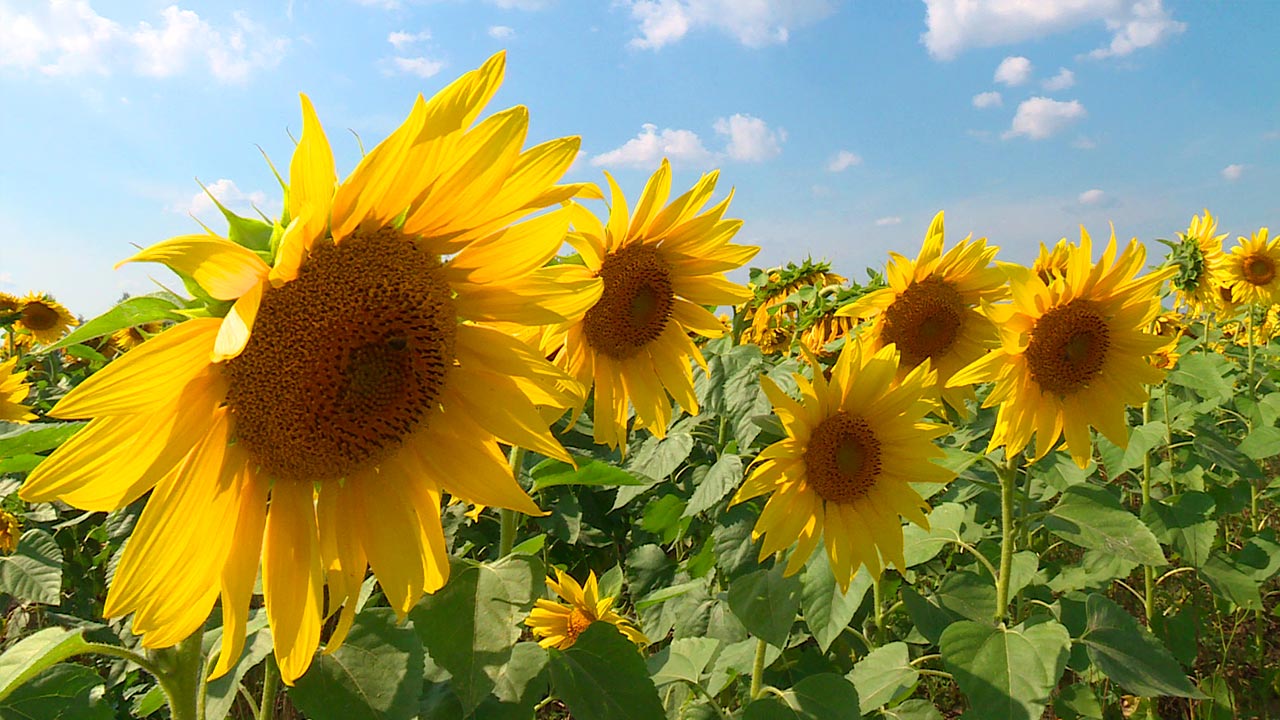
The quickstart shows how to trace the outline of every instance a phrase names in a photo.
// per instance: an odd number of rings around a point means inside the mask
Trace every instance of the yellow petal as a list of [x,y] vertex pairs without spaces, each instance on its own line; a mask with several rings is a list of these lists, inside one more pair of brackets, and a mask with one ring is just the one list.
[[319,560],[317,530],[311,482],[278,481],[273,485],[266,523],[262,557],[262,579],[266,608],[282,680],[289,686],[307,670],[319,645],[322,607],[322,572]]
[[159,262],[179,273],[193,278],[211,296],[220,300],[235,300],[268,275],[270,268],[261,258],[243,246],[213,235],[187,235],[172,238],[153,245],[116,265],[116,267],[129,262]]
[[299,218],[304,207],[312,210],[309,224],[320,226],[309,228],[308,236],[317,237],[328,222],[328,217],[337,179],[334,159],[326,136],[310,100],[305,94],[300,94],[303,117],[303,132],[291,160],[288,197],[290,217]]
[[266,283],[265,281],[256,285],[239,298],[223,320],[214,344],[211,360],[216,363],[238,356],[248,341]]
[[234,526],[230,529],[232,534],[231,547],[221,573],[221,604],[223,620],[223,633],[219,659],[208,679],[214,679],[227,673],[239,659],[244,645],[247,619],[254,586],[258,573],[266,514],[267,494],[267,481],[265,477],[249,470],[246,464],[239,479],[242,486],[238,511]]

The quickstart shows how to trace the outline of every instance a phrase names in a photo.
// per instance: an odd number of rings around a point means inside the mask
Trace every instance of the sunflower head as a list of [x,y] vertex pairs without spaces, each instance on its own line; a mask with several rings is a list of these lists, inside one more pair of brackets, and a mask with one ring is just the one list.
[[0,292],[0,325],[10,325],[17,322],[21,319],[21,314],[23,303],[22,299],[9,293],[4,292]]
[[1175,292],[1176,306],[1188,308],[1195,315],[1215,305],[1217,292],[1224,280],[1224,265],[1226,258],[1222,250],[1222,244],[1227,234],[1216,235],[1217,221],[1206,208],[1203,216],[1193,216],[1186,232],[1178,232],[1179,242],[1173,246],[1168,261],[1177,267],[1177,272],[1169,281]]
[[1069,242],[1063,237],[1050,249],[1042,241],[1037,258],[1033,263],[1031,269],[1044,284],[1049,285],[1056,279],[1065,277],[1068,262]]
[[1262,227],[1251,238],[1239,237],[1237,245],[1225,262],[1226,267],[1224,285],[1230,288],[1232,303],[1269,304],[1280,302],[1280,236],[1268,240],[1268,228]]
[[581,585],[569,575],[557,568],[555,578],[547,578],[546,584],[563,602],[545,599],[538,599],[530,615],[524,622],[539,639],[539,644],[545,647],[554,647],[562,650],[571,647],[586,628],[596,622],[605,622],[613,625],[630,640],[642,647],[650,642],[631,621],[621,616],[613,609],[614,597],[599,597],[598,579],[592,571],[585,584]]
[[151,321],[119,330],[111,335],[111,342],[121,351],[128,351],[140,345],[149,338],[161,332],[167,325],[161,321]]
[[29,343],[47,344],[56,341],[70,328],[79,324],[77,319],[62,305],[47,294],[39,293],[31,293],[22,300],[21,315],[14,327],[19,333],[18,337]]
[[21,521],[17,516],[7,510],[0,509],[0,555],[10,555],[16,550],[22,532]]
[[30,412],[31,408],[23,404],[27,398],[30,388],[25,382],[26,372],[14,372],[18,361],[18,357],[14,357],[0,363],[0,421],[24,424],[36,419],[35,415]]
[[893,345],[878,347],[864,335],[849,336],[828,378],[811,354],[812,379],[796,374],[801,400],[793,399],[767,377],[761,382],[788,437],[762,450],[732,502],[736,504],[764,495],[770,495],[753,530],[753,537],[764,536],[759,559],[796,544],[784,571],[789,575],[799,570],[823,541],[836,579],[844,590],[863,564],[874,578],[890,563],[904,570],[902,517],[927,528],[927,504],[910,484],[949,482],[955,474],[932,462],[943,455],[933,442],[948,429],[923,418],[937,407],[937,375],[927,359],[903,375],[899,371],[899,354]]
[[1021,452],[1035,433],[1037,459],[1046,454],[1063,434],[1075,463],[1085,468],[1093,451],[1088,426],[1096,427],[1117,446],[1128,446],[1125,406],[1146,401],[1146,384],[1159,383],[1165,373],[1152,365],[1148,357],[1172,345],[1176,338],[1158,336],[1147,332],[1161,309],[1158,287],[1177,270],[1171,267],[1139,277],[1146,253],[1135,238],[1118,257],[1114,234],[1100,261],[1093,264],[1090,238],[1082,228],[1081,244],[1069,246],[1066,273],[1047,285],[1032,269],[1010,270],[1013,303],[988,309],[1003,335],[1000,348],[975,361],[952,377],[951,384],[995,381],[995,386],[983,405],[1000,407],[989,449],[1004,446],[1009,454]]

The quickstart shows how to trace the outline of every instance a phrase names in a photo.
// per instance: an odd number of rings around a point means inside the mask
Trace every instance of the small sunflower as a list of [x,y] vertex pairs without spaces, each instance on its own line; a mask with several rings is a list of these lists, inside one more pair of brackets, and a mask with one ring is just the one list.
[[1230,288],[1232,302],[1239,304],[1260,304],[1269,305],[1280,301],[1280,236],[1268,240],[1268,228],[1262,227],[1250,238],[1239,236],[1237,245],[1225,260],[1224,285]]
[[750,322],[741,335],[741,343],[757,345],[765,355],[790,351],[798,309],[783,304],[792,294],[806,287],[813,287],[820,291],[830,288],[838,288],[846,282],[845,278],[832,272],[829,261],[816,262],[808,257],[801,265],[792,263],[760,273],[766,278],[762,284],[749,286],[754,296],[739,308],[738,313],[749,316]]
[[1129,435],[1124,407],[1143,403],[1147,396],[1144,385],[1159,383],[1164,375],[1147,357],[1170,345],[1173,339],[1145,332],[1161,310],[1159,286],[1177,270],[1171,266],[1140,277],[1146,250],[1134,239],[1118,257],[1114,232],[1101,260],[1094,265],[1089,235],[1082,229],[1081,243],[1070,247],[1066,275],[1048,285],[1028,268],[1010,268],[1013,303],[988,307],[988,314],[1000,329],[1003,345],[958,372],[949,382],[955,385],[992,381],[996,382],[983,407],[1000,406],[989,450],[1003,446],[1010,455],[1021,452],[1036,434],[1035,458],[1046,455],[1063,435],[1074,461],[1083,469],[1091,458],[1092,446],[1090,424],[1118,446],[1126,447]]
[[153,321],[121,329],[111,335],[111,343],[122,351],[127,351],[140,345],[148,339],[164,330],[167,324],[162,321]]
[[544,647],[553,647],[563,650],[572,646],[583,631],[592,623],[605,622],[613,625],[630,640],[640,646],[648,645],[649,641],[631,622],[613,610],[614,597],[599,598],[598,582],[594,572],[590,573],[585,585],[580,585],[571,576],[556,568],[556,579],[546,578],[547,587],[568,604],[540,598],[524,623],[539,638],[539,644]]
[[25,424],[38,418],[30,412],[30,407],[21,404],[27,399],[29,392],[29,386],[24,382],[27,372],[13,372],[19,359],[15,357],[0,363],[0,421]]
[[0,292],[0,325],[8,325],[18,322],[21,318],[21,314],[23,302],[19,297],[5,292]]
[[22,300],[21,316],[14,328],[20,331],[25,330],[28,334],[21,334],[18,336],[40,344],[55,342],[70,328],[79,324],[76,318],[62,305],[47,294],[32,293]]
[[[901,354],[900,377],[928,358],[942,385],[957,371],[999,343],[995,326],[978,310],[982,305],[1003,299],[1007,295],[1004,270],[991,264],[999,248],[987,245],[985,239],[973,240],[966,238],[943,255],[943,213],[939,212],[932,221],[916,262],[894,253],[885,275],[890,287],[869,293],[839,310],[837,316],[875,319],[867,331],[872,339],[872,351],[893,343]],[[965,412],[965,401],[974,395],[969,387],[945,389],[942,398],[959,412]]]
[[689,337],[690,332],[715,339],[726,331],[714,314],[703,307],[736,304],[750,296],[748,290],[725,279],[724,273],[741,266],[757,253],[759,248],[730,243],[743,221],[722,219],[733,193],[705,212],[700,212],[714,191],[719,172],[708,173],[689,191],[667,204],[671,186],[671,168],[665,159],[648,181],[633,215],[629,214],[626,200],[612,177],[607,175],[613,195],[607,225],[581,206],[573,205],[575,230],[567,238],[585,262],[586,270],[603,281],[601,298],[579,319],[553,334],[554,344],[563,343],[556,361],[585,387],[594,387],[594,437],[596,442],[625,449],[630,405],[635,407],[636,423],[662,438],[673,413],[668,393],[691,415],[699,412],[692,379],[691,357],[705,367],[704,356]]
[[800,333],[800,342],[818,357],[825,359],[835,354],[826,350],[828,344],[844,336],[857,326],[857,320],[836,314],[838,308],[833,307],[821,315],[813,319],[807,328]]
[[1218,304],[1218,291],[1223,282],[1226,257],[1221,247],[1227,234],[1215,235],[1217,221],[1206,208],[1203,217],[1193,216],[1185,233],[1178,233],[1180,242],[1175,246],[1170,258],[1178,268],[1178,273],[1169,281],[1175,292],[1175,307],[1185,307],[1194,315]]
[[801,568],[822,539],[836,579],[845,591],[861,564],[876,578],[889,563],[905,570],[901,516],[927,529],[927,504],[909,483],[948,483],[955,474],[932,462],[944,454],[932,442],[947,432],[947,427],[923,419],[937,404],[936,374],[927,359],[901,376],[897,349],[890,344],[876,349],[865,335],[848,338],[828,380],[811,354],[814,380],[795,375],[802,400],[793,400],[766,376],[762,385],[788,436],[760,452],[752,471],[731,502],[737,504],[772,492],[753,530],[753,538],[764,536],[759,559],[797,543],[784,572],[791,575]]
[[1041,242],[1038,255],[1031,268],[1032,272],[1036,274],[1046,286],[1056,279],[1065,277],[1068,263],[1069,245],[1066,239],[1062,238],[1051,249]]
[[16,550],[22,531],[20,519],[9,511],[0,509],[0,555],[10,555]]
[[599,280],[574,281],[556,267],[543,267],[562,245],[570,215],[561,206],[585,187],[555,184],[577,155],[579,139],[563,137],[523,151],[529,113],[519,106],[475,122],[504,77],[505,57],[498,54],[427,101],[419,97],[405,122],[361,159],[352,174],[339,183],[327,138],[306,95],[302,96],[303,131],[290,163],[287,200],[270,260],[212,233],[173,238],[142,251],[129,260],[162,262],[200,285],[209,296],[233,305],[225,317],[196,318],[163,330],[69,392],[50,413],[59,418],[94,418],[31,473],[20,494],[29,501],[61,500],[82,509],[111,510],[152,492],[109,588],[105,616],[128,614],[145,647],[169,647],[199,629],[220,595],[225,636],[214,676],[224,674],[240,656],[259,560],[265,604],[283,680],[291,684],[308,669],[327,617],[339,615],[327,652],[340,645],[354,618],[354,605],[369,566],[395,611],[403,617],[421,595],[441,588],[450,570],[440,516],[442,490],[477,504],[541,512],[512,476],[499,441],[570,461],[538,413],[538,404],[575,403],[573,380],[515,338],[483,324],[492,321],[538,327],[581,315],[599,296]]

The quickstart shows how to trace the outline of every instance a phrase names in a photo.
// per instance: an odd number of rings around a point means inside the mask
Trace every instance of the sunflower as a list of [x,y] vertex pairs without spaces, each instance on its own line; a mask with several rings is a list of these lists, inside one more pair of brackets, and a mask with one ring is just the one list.
[[47,294],[31,293],[22,302],[21,316],[14,329],[23,330],[30,334],[18,334],[25,342],[50,343],[59,339],[69,328],[79,324],[76,318],[62,305]]
[[[916,262],[894,253],[886,273],[889,287],[869,293],[839,310],[837,316],[875,319],[868,331],[872,340],[872,352],[893,343],[901,354],[899,378],[928,358],[937,372],[941,385],[957,371],[998,343],[998,335],[991,323],[978,309],[981,305],[1002,299],[1007,295],[1004,270],[990,264],[999,248],[987,245],[985,239],[965,239],[943,255],[943,213],[939,212],[933,219]],[[943,391],[943,399],[960,413],[965,412],[965,401],[974,395],[968,387]]]
[[[764,283],[757,285],[753,282],[750,288],[753,292],[753,297],[737,309],[739,313],[750,318],[750,323],[741,336],[741,343],[758,345],[764,354],[772,354],[789,351],[793,340],[793,329],[798,313],[797,308],[783,304],[793,293],[809,286],[821,290],[831,287],[837,288],[846,282],[845,278],[832,272],[829,262],[815,262],[809,257],[801,264],[788,263],[785,268],[779,267],[761,273],[766,279]],[[844,326],[844,322],[836,322],[836,326]]]
[[23,302],[19,297],[5,292],[0,292],[0,324],[9,324],[14,323],[21,319],[21,314]]
[[539,639],[539,644],[544,647],[554,647],[562,650],[571,647],[583,631],[594,622],[605,622],[613,625],[630,640],[640,646],[648,645],[649,641],[628,619],[622,617],[612,609],[614,601],[612,597],[599,598],[598,580],[592,571],[584,585],[580,585],[571,576],[556,568],[557,579],[547,578],[546,585],[567,604],[541,598],[537,600],[534,608],[524,622]]
[[1232,302],[1239,304],[1260,304],[1269,305],[1280,301],[1280,236],[1268,240],[1268,228],[1262,227],[1250,238],[1239,236],[1237,245],[1226,259],[1223,285],[1230,288]]
[[625,449],[629,409],[634,404],[637,427],[644,427],[662,438],[672,415],[669,393],[689,414],[698,414],[690,358],[705,367],[703,355],[688,336],[690,332],[714,339],[726,331],[714,314],[703,307],[740,303],[750,296],[746,288],[724,279],[724,273],[745,264],[760,248],[729,243],[742,221],[722,219],[733,193],[705,212],[699,212],[713,194],[719,172],[706,173],[692,189],[666,205],[671,187],[671,168],[665,159],[648,181],[633,216],[615,180],[606,173],[612,192],[611,209],[606,225],[580,205],[572,205],[575,231],[567,237],[584,261],[586,270],[603,281],[601,298],[577,321],[562,326],[551,336],[554,344],[562,344],[556,361],[585,387],[594,387],[594,437],[596,442]]
[[22,404],[26,399],[29,393],[29,388],[24,381],[27,372],[13,372],[19,359],[15,357],[0,363],[0,421],[25,424],[38,418],[31,413],[29,407]]
[[857,325],[857,321],[852,318],[836,315],[837,308],[833,307],[812,320],[811,324],[800,333],[800,342],[818,357],[825,359],[833,354],[825,350],[828,344],[844,336]]
[[753,530],[753,539],[763,535],[760,560],[794,543],[798,544],[784,571],[789,575],[799,570],[823,539],[836,580],[844,591],[861,564],[876,578],[889,562],[904,570],[902,516],[927,529],[927,504],[909,483],[946,483],[955,475],[931,461],[944,455],[932,441],[948,432],[946,426],[922,420],[937,405],[937,375],[927,359],[904,375],[899,372],[899,354],[892,344],[877,348],[864,334],[847,340],[828,379],[811,354],[814,380],[795,375],[802,400],[793,400],[766,376],[760,382],[788,436],[761,451],[749,476],[731,501],[733,505],[772,492]]
[[450,570],[440,518],[441,490],[472,502],[534,513],[541,512],[513,477],[498,441],[570,461],[539,416],[536,404],[573,403],[573,380],[513,337],[479,323],[490,320],[542,326],[581,314],[598,297],[600,281],[567,282],[556,267],[542,268],[562,244],[570,214],[562,208],[516,223],[531,213],[566,202],[585,188],[554,184],[577,156],[578,138],[559,139],[522,151],[528,124],[527,109],[514,107],[472,125],[504,77],[504,55],[498,54],[427,101],[419,97],[407,119],[339,184],[328,142],[307,96],[302,96],[303,132],[293,154],[279,243],[269,259],[213,234],[184,236],[161,242],[129,259],[164,263],[231,307],[225,316],[190,319],[147,340],[65,395],[51,415],[93,420],[33,471],[21,493],[27,501],[61,500],[88,510],[112,510],[152,492],[115,575],[104,608],[108,618],[134,612],[133,627],[146,647],[169,647],[200,628],[219,595],[226,632],[214,676],[227,672],[240,655],[259,559],[266,610],[283,679],[290,684],[308,669],[327,616],[340,613],[327,652],[339,646],[350,626],[366,567],[371,566],[393,608],[402,618],[422,594],[442,587]]
[[0,555],[8,555],[13,553],[16,549],[22,532],[20,519],[9,511],[0,509]]
[[1036,259],[1033,263],[1031,270],[1047,285],[1055,279],[1065,277],[1068,263],[1069,245],[1065,238],[1061,238],[1051,250],[1042,242]]
[[151,321],[119,330],[111,335],[111,343],[122,352],[132,349],[140,345],[152,336],[162,331],[167,324],[162,321]]
[[1193,216],[1185,233],[1178,233],[1179,241],[1171,254],[1171,259],[1178,268],[1178,273],[1169,281],[1175,292],[1175,307],[1185,307],[1193,314],[1197,315],[1218,303],[1218,291],[1223,282],[1226,257],[1221,247],[1227,234],[1215,235],[1217,221],[1206,208],[1203,217]]
[[1174,339],[1145,332],[1161,310],[1159,286],[1177,270],[1171,266],[1140,277],[1146,250],[1134,238],[1118,258],[1114,232],[1100,262],[1093,264],[1090,238],[1083,228],[1081,243],[1069,247],[1066,275],[1047,285],[1029,268],[1010,268],[1013,303],[989,307],[988,313],[1001,331],[1003,345],[955,374],[949,382],[954,385],[992,381],[996,382],[983,407],[1000,406],[989,450],[1003,445],[1008,455],[1020,453],[1036,434],[1035,458],[1044,457],[1062,435],[1077,466],[1086,467],[1092,452],[1090,424],[1119,447],[1127,447],[1129,433],[1125,415],[1126,404],[1140,404],[1148,398],[1143,384],[1159,384],[1165,373],[1154,367],[1147,357],[1172,344]]

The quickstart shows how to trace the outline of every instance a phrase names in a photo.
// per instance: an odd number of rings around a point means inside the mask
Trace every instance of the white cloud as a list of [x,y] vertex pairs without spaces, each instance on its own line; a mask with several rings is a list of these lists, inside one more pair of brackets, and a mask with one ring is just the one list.
[[547,4],[546,0],[486,0],[490,3],[502,9],[513,9],[529,11],[539,10],[545,8]]
[[1221,170],[1221,176],[1228,181],[1235,181],[1241,178],[1245,166],[1241,164],[1230,164]]
[[969,48],[1001,46],[1047,36],[1088,24],[1102,22],[1112,34],[1111,44],[1092,53],[1094,57],[1120,56],[1139,48],[1150,46],[1185,30],[1186,24],[1172,19],[1160,0],[1065,0],[1057,2],[1002,0],[925,0],[927,7],[927,30],[921,37],[931,55],[942,60],[951,60]]
[[1003,59],[994,73],[994,81],[1009,86],[1015,86],[1023,84],[1029,79],[1032,69],[1032,64],[1026,57],[1018,56],[1011,56]]
[[233,13],[233,25],[214,27],[195,12],[172,5],[161,11],[158,24],[141,20],[133,30],[97,13],[87,0],[55,0],[40,8],[19,14],[0,1],[0,66],[52,75],[109,74],[118,70],[153,77],[170,77],[183,74],[194,66],[204,66],[213,77],[224,82],[245,82],[255,69],[274,67],[287,51],[290,40],[272,35],[241,12]]
[[640,36],[629,41],[632,48],[657,49],[681,39],[693,29],[714,28],[732,36],[745,46],[756,47],[787,43],[791,30],[819,21],[834,12],[836,3],[831,0],[629,0],[631,18],[638,22]]
[[439,73],[446,65],[445,61],[431,59],[424,57],[406,57],[398,56],[391,59],[392,66],[399,72],[416,76],[422,78],[429,78]]
[[1065,102],[1043,97],[1033,97],[1019,104],[1010,129],[1001,136],[1006,139],[1021,135],[1036,140],[1048,138],[1087,115],[1084,105],[1075,100]]
[[512,27],[497,25],[489,27],[487,32],[489,36],[495,39],[504,40],[509,39],[515,36],[515,31]]
[[675,163],[699,166],[710,164],[714,156],[705,148],[697,134],[689,130],[679,129],[658,129],[655,124],[645,123],[637,137],[631,139],[618,148],[596,156],[589,161],[591,165],[599,167],[631,167],[652,169],[665,157]]
[[977,108],[981,108],[998,107],[1002,106],[1002,97],[999,92],[992,91],[980,93],[972,97],[972,105]]
[[262,208],[266,213],[267,195],[262,191],[245,192],[239,189],[235,182],[229,179],[219,179],[205,186],[209,192],[199,191],[186,200],[169,206],[170,211],[194,216],[206,224],[214,227],[221,220],[221,216],[209,194],[213,195],[218,201],[231,210],[243,216],[257,216],[252,207]]
[[771,130],[764,120],[749,115],[735,114],[727,118],[720,118],[715,121],[713,128],[717,133],[728,136],[729,141],[725,151],[731,159],[746,162],[760,162],[781,154],[781,145],[786,139],[785,129]]
[[1105,198],[1105,191],[1095,188],[1082,192],[1078,197],[1078,203],[1085,205],[1094,205],[1102,203]]
[[840,150],[828,163],[827,168],[829,172],[840,172],[857,165],[861,164],[862,158],[858,155],[846,150]]
[[1064,68],[1060,68],[1058,73],[1054,76],[1042,82],[1042,87],[1048,91],[1058,91],[1072,87],[1075,83],[1075,75],[1071,70]]
[[387,41],[397,50],[402,50],[411,45],[431,39],[431,33],[425,30],[417,33],[413,33],[401,31],[391,32],[388,36]]
[[875,220],[875,225],[883,227],[886,226],[891,226],[901,224],[902,218],[898,216],[887,216]]
[[392,10],[399,9],[401,6],[399,0],[355,0],[358,4],[370,7],[374,7],[386,10]]

